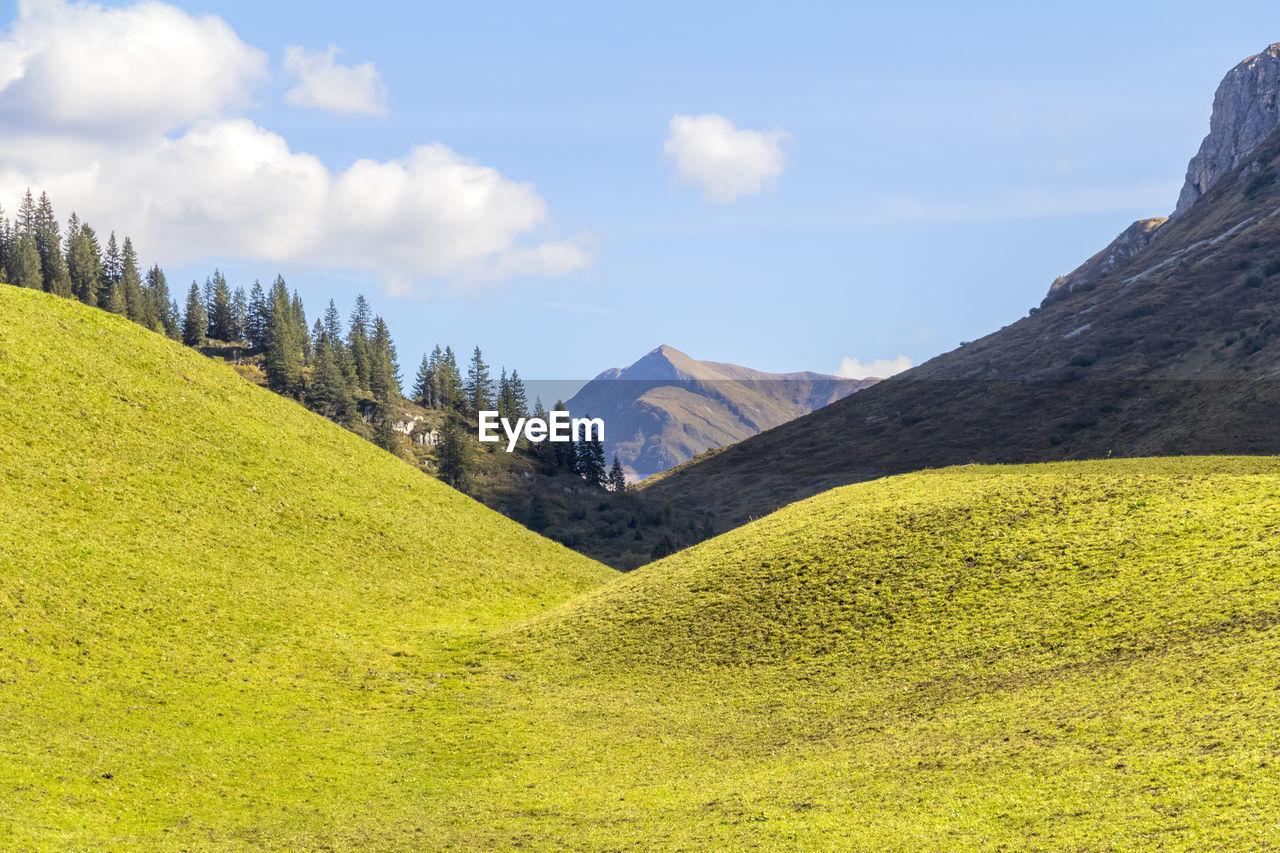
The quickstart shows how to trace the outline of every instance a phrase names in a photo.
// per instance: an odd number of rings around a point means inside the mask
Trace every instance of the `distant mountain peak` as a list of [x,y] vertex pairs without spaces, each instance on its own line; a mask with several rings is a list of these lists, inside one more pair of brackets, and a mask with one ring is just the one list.
[[1235,168],[1267,138],[1280,124],[1280,43],[1274,43],[1263,51],[1242,61],[1227,73],[1215,93],[1209,132],[1197,153],[1189,162],[1186,179],[1172,217],[1180,216],[1211,188],[1221,177]]

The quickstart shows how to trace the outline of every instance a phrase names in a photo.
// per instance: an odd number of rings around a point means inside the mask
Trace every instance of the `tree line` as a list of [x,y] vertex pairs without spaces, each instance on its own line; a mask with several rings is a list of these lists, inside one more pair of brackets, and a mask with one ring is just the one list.
[[[269,388],[352,430],[367,419],[373,426],[372,441],[392,452],[399,452],[400,439],[395,427],[395,405],[403,399],[402,377],[395,345],[383,317],[374,315],[364,295],[357,296],[346,327],[333,300],[309,327],[301,298],[278,274],[270,287],[232,288],[218,269],[201,285],[192,280],[183,305],[172,296],[163,270],[155,264],[143,273],[131,238],[110,233],[104,250],[96,231],[73,212],[62,230],[46,192],[35,198],[28,189],[11,222],[0,207],[0,282],[44,291],[116,313],[144,327],[198,349],[213,347],[245,348],[247,355],[258,355]],[[502,369],[497,381],[476,345],[463,376],[452,348],[436,346],[421,362],[411,391],[414,403],[446,414],[437,445],[438,472],[447,483],[465,490],[469,485],[475,438],[465,427],[482,411],[496,410],[502,418],[547,417],[540,399],[531,409],[519,371]],[[624,492],[627,483],[616,455],[608,471],[599,438],[587,441],[536,445],[521,449],[598,487]]]

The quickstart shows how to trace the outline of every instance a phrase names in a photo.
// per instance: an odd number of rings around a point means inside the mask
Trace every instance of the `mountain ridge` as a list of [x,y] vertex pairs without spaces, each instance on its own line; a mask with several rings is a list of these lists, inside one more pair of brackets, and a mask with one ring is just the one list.
[[772,374],[733,364],[696,360],[671,346],[660,345],[627,367],[605,369],[568,401],[567,406],[574,413],[604,418],[606,457],[617,455],[630,481],[644,478],[707,451],[723,447],[826,405],[878,381],[874,379],[857,380],[810,372]]

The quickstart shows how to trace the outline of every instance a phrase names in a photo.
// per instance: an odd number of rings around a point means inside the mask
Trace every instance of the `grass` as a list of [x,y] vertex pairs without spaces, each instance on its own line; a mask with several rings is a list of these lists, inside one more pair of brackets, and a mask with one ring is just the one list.
[[0,288],[0,842],[3,850],[114,849],[954,850],[1269,849],[1280,847],[1279,801],[1280,478],[1275,458],[1160,458],[1010,467],[970,466],[898,476],[829,491],[622,577],[535,536],[317,417],[242,381],[229,370],[113,317],[33,293]]

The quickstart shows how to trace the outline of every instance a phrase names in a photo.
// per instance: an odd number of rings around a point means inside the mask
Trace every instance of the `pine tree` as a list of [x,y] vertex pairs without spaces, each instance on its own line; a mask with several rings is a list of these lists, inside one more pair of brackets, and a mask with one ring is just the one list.
[[46,291],[64,297],[72,297],[72,284],[63,255],[59,227],[50,201],[46,193],[42,193],[36,209],[34,235],[41,264],[43,287]]
[[245,335],[252,349],[257,350],[263,350],[266,346],[266,333],[269,310],[263,289],[259,281],[255,281],[249,294],[248,314],[245,326]]
[[230,331],[231,336],[230,340],[238,342],[245,340],[245,331],[249,314],[248,298],[243,287],[237,287],[232,295],[232,325]]
[[119,284],[125,303],[125,313],[132,321],[149,329],[156,330],[159,321],[153,306],[145,296],[138,267],[138,259],[130,238],[126,235],[120,255],[120,275]]
[[302,371],[303,347],[293,307],[285,284],[282,277],[278,277],[272,287],[270,298],[270,310],[267,326],[267,340],[264,366],[269,388],[283,396],[298,397],[303,390]]
[[493,409],[493,383],[489,374],[489,369],[482,356],[480,348],[476,345],[469,365],[466,381],[464,388],[466,396],[467,414],[474,416],[481,411],[488,411]]
[[182,325],[167,285],[167,280],[163,271],[157,264],[147,271],[145,289],[157,315],[163,333],[172,339],[179,340],[182,336]]
[[316,335],[315,356],[315,367],[308,391],[308,406],[322,415],[340,423],[351,424],[355,420],[356,406],[351,396],[347,381],[335,361],[334,349],[327,332],[322,330]]
[[370,348],[370,392],[378,399],[385,397],[400,397],[401,393],[395,349],[390,336],[388,327],[380,316],[374,319],[374,333]]
[[295,327],[295,333],[300,344],[303,362],[310,365],[313,355],[313,343],[307,323],[301,299],[295,288],[290,301],[290,315]]
[[433,402],[435,378],[435,372],[430,356],[424,353],[417,373],[412,391],[414,401],[425,408],[434,408]]
[[504,366],[501,368],[497,394],[497,411],[500,418],[505,418],[513,422],[513,403],[511,386]]
[[384,398],[377,407],[375,414],[376,424],[373,439],[374,443],[391,453],[398,456],[401,450],[401,434],[394,426],[393,408],[389,398]]
[[519,376],[518,371],[513,369],[510,380],[511,401],[510,406],[515,417],[526,417],[529,413],[529,407],[526,390]]
[[608,486],[611,491],[620,494],[626,492],[626,477],[617,455],[615,453],[608,478]]
[[18,232],[9,238],[9,247],[6,253],[6,271],[8,283],[21,287],[43,290],[43,278],[41,270],[39,254],[34,236],[28,233]]
[[182,339],[184,344],[190,347],[200,347],[205,344],[207,331],[207,318],[201,293],[198,284],[193,280],[187,296],[183,322],[183,328]]
[[357,297],[349,325],[348,346],[356,381],[359,388],[370,389],[372,358],[370,343],[372,316],[367,300],[362,294]]
[[208,321],[208,338],[225,342],[236,340],[238,336],[235,332],[234,310],[229,285],[220,270],[215,269],[212,279],[207,281],[206,288],[207,295],[206,306]]
[[104,272],[100,249],[93,229],[86,223],[80,223],[73,213],[72,219],[68,224],[68,239],[66,263],[74,296],[86,304],[93,306],[100,306]]
[[[116,290],[121,278],[121,259],[120,250],[113,230],[110,234],[106,251],[103,257],[102,284],[99,293],[102,307],[112,310],[109,306],[114,302],[118,304],[123,304],[123,293],[117,293]],[[114,313],[124,313],[123,309]]]
[[594,437],[577,442],[577,460],[576,471],[581,476],[592,486],[603,487],[605,483],[606,473],[604,452],[602,442],[598,437]]
[[[557,467],[571,473],[577,473],[577,454],[574,442],[569,441],[565,442],[556,442],[552,443],[554,450],[554,459]],[[565,404],[558,400],[553,407],[553,411],[567,411]]]
[[472,450],[469,437],[465,430],[459,417],[450,412],[445,418],[437,448],[438,472],[442,481],[460,491],[467,492],[471,487]]
[[465,412],[466,404],[466,399],[460,371],[455,355],[450,346],[446,345],[440,364],[440,374],[439,383],[442,407],[451,408],[461,414]]

